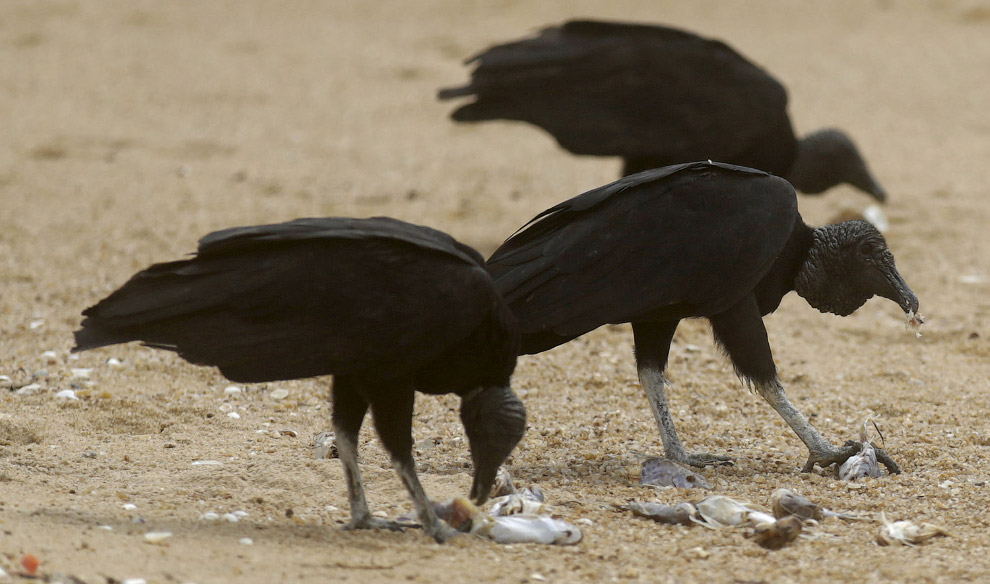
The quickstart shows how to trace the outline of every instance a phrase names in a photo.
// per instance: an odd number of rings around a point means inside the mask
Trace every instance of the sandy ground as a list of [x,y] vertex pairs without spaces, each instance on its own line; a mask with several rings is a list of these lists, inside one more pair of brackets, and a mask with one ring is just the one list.
[[[13,576],[24,553],[39,557],[41,575],[68,574],[90,584],[134,578],[160,583],[381,581],[918,582],[990,581],[987,450],[990,440],[987,162],[990,158],[990,8],[977,2],[883,0],[818,3],[633,1],[209,2],[5,0],[0,12],[0,376],[0,479],[0,566]],[[705,322],[683,323],[671,355],[672,404],[687,447],[733,454],[737,466],[703,471],[718,493],[765,504],[776,487],[790,487],[835,510],[937,523],[953,533],[919,548],[877,546],[878,523],[825,522],[827,536],[770,553],[744,537],[743,531],[661,526],[612,509],[629,500],[681,501],[698,494],[637,486],[639,463],[660,450],[659,435],[636,379],[627,327],[603,329],[546,354],[521,359],[513,382],[530,411],[530,429],[509,464],[518,483],[540,485],[559,516],[582,523],[585,539],[578,546],[500,545],[466,535],[440,547],[415,529],[404,533],[343,532],[348,503],[339,461],[314,460],[309,442],[329,425],[327,378],[247,387],[232,396],[220,374],[135,345],[68,355],[80,312],[151,262],[175,259],[194,250],[197,237],[221,227],[330,215],[390,215],[446,230],[485,253],[543,208],[615,178],[619,161],[573,157],[533,127],[503,123],[457,128],[433,93],[468,78],[460,60],[487,46],[578,15],[666,22],[725,39],[787,83],[799,132],[833,124],[850,130],[889,192],[890,246],[929,319],[921,340],[908,333],[894,304],[874,299],[848,319],[819,314],[793,294],[766,320],[778,365],[790,395],[827,437],[841,444],[870,412],[877,414],[887,448],[906,472],[849,486],[825,471],[799,474],[806,450],[770,408],[742,387],[713,347]],[[470,471],[454,398],[419,398],[414,428],[421,478],[436,499],[467,493]],[[395,516],[411,507],[371,429],[362,435],[363,466],[373,509]],[[846,187],[800,202],[806,221],[817,225],[869,201]],[[245,512],[237,523],[200,519],[208,512]],[[144,541],[151,530],[174,533],[162,546]],[[73,378],[73,368],[92,368],[89,379]],[[55,397],[73,388],[78,400]]]

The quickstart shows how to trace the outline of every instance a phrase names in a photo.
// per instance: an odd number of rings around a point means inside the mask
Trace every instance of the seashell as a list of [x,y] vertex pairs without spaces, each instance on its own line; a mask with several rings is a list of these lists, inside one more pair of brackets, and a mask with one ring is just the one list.
[[659,523],[690,526],[694,523],[694,519],[699,518],[698,511],[691,503],[681,502],[674,506],[651,502],[634,502],[618,507],[631,511],[634,515],[654,520]]
[[284,388],[278,388],[271,391],[270,397],[275,400],[280,400],[284,399],[289,396],[289,391]]
[[211,512],[206,512],[200,515],[199,519],[207,521],[215,521],[219,520],[220,516],[218,513],[210,511]]
[[231,523],[235,523],[239,522],[240,518],[239,516],[233,513],[226,513],[221,516],[223,520]]
[[801,534],[803,527],[803,520],[795,515],[790,515],[769,523],[761,523],[755,526],[753,532],[750,536],[757,544],[766,549],[778,550],[792,542]]
[[79,399],[76,395],[75,391],[71,389],[65,389],[57,392],[53,397],[72,400],[77,400]]
[[109,367],[119,368],[123,366],[121,361],[117,358],[113,357],[106,359],[106,365],[111,366]]
[[144,539],[149,543],[158,544],[163,543],[174,534],[170,532],[162,531],[160,532],[149,532],[144,534]]
[[243,545],[253,545],[253,540],[248,537],[244,537],[239,539],[239,543]]
[[937,536],[948,536],[949,534],[945,529],[928,523],[919,526],[908,520],[893,522],[888,521],[885,514],[881,511],[881,521],[885,524],[877,538],[877,544],[882,546],[893,545],[906,545],[911,546],[920,545]]
[[667,459],[658,457],[649,459],[643,463],[640,480],[641,485],[683,488],[695,488],[710,489],[709,485],[703,476],[696,473],[687,468]]
[[53,350],[47,350],[42,353],[41,356],[49,364],[55,364],[57,361],[57,352]]
[[241,417],[239,413],[237,412],[232,411],[227,413],[227,417],[234,419],[240,419]]
[[197,460],[191,462],[191,465],[196,466],[219,466],[223,464],[221,461],[211,460]]
[[227,386],[224,390],[224,395],[237,395],[242,393],[242,388],[236,385]]

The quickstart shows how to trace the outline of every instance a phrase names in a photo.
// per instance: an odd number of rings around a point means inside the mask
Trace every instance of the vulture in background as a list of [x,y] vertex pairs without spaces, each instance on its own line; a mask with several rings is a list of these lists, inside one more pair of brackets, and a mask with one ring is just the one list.
[[671,342],[680,319],[702,317],[710,320],[716,342],[723,348],[741,379],[769,403],[805,443],[810,453],[804,471],[842,462],[860,449],[854,442],[839,448],[828,442],[786,396],[775,367],[762,317],[776,309],[784,295],[793,290],[819,311],[847,316],[875,295],[892,300],[917,324],[919,301],[898,272],[882,235],[869,223],[854,220],[812,229],[801,220],[793,187],[785,180],[757,170],[709,161],[682,164],[645,171],[590,191],[544,211],[504,242],[487,261],[487,269],[517,318],[522,335],[520,354],[538,353],[556,347],[605,324],[632,323],[638,374],[659,427],[667,459],[697,466],[727,461],[728,457],[688,453],[679,441],[664,392],[665,372]]
[[495,46],[466,61],[477,65],[467,86],[440,90],[440,100],[471,96],[475,100],[456,109],[450,116],[459,123],[502,119],[529,122],[549,132],[564,149],[579,155],[618,156],[624,159],[623,175],[668,165],[710,159],[759,169],[786,178],[798,191],[813,195],[845,182],[883,202],[887,196],[849,136],[837,129],[822,129],[797,140],[787,112],[787,91],[779,81],[724,43],[670,27],[578,20],[543,29],[536,37]]
[[508,385],[515,366],[519,336],[515,320],[484,269],[481,255],[442,232],[388,218],[323,218],[221,230],[201,238],[195,258],[154,265],[136,274],[118,290],[85,311],[80,330],[75,332],[76,351],[132,341],[175,352],[194,364],[216,366],[228,379],[240,382],[261,382],[332,375],[333,426],[347,482],[353,529],[399,526],[370,515],[358,465],[357,436],[369,407],[379,436],[411,497],[425,531],[440,542],[455,533],[437,517],[416,475],[412,452],[411,429],[415,391],[431,394],[455,393],[462,398],[460,414],[468,439],[475,472],[470,497],[480,503],[487,499],[498,468],[519,441],[525,428],[525,409]]

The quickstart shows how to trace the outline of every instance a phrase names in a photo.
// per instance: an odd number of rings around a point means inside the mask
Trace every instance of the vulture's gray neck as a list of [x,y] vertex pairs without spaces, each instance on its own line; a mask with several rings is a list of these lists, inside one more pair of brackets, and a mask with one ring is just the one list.
[[840,259],[840,251],[842,232],[835,224],[814,229],[812,233],[812,244],[808,251],[807,256],[795,277],[794,291],[812,306],[822,312],[833,313],[842,316],[850,314],[862,305],[864,301],[857,295],[850,295],[842,284],[845,278]]
[[853,141],[842,130],[832,129],[824,129],[812,133],[799,140],[795,159],[785,177],[797,190],[806,194],[817,194],[842,183],[847,183],[871,195],[882,203],[887,198],[884,190],[872,175]]

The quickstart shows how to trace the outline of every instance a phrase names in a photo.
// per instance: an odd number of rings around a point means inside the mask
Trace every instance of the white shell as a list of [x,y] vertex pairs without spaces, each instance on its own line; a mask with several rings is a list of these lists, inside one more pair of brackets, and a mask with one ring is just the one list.
[[289,394],[289,390],[282,388],[277,388],[271,392],[270,396],[272,399],[279,400],[286,398]]
[[145,540],[150,543],[161,543],[173,536],[171,532],[163,532],[149,532],[144,535]]

